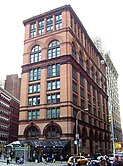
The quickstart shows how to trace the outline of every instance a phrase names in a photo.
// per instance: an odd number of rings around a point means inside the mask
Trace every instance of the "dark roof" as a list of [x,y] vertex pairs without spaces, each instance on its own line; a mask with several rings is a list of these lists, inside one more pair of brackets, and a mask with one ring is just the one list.
[[31,146],[38,147],[59,147],[60,148],[61,147],[62,148],[66,146],[69,142],[71,140],[28,140],[24,141],[20,141],[22,145],[23,144],[27,144]]

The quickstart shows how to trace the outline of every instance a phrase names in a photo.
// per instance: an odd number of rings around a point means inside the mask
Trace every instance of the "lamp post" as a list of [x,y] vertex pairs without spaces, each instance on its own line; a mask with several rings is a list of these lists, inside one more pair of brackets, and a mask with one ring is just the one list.
[[[78,125],[78,118],[79,112],[83,111],[81,110],[79,110],[76,115],[76,132],[75,137],[76,141],[75,139],[76,149],[76,153],[78,156],[79,150],[79,138]],[[83,110],[89,110],[87,108]]]

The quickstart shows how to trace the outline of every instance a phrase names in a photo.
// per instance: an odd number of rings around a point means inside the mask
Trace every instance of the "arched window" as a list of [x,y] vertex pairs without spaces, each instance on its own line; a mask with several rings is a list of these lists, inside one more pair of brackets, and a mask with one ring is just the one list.
[[39,133],[38,129],[34,126],[30,126],[32,127],[29,127],[26,133],[26,136],[24,137],[29,138],[38,138],[39,137]]
[[38,45],[37,45],[33,47],[30,54],[30,63],[34,63],[40,61],[41,61],[41,47]]
[[46,138],[59,138],[60,136],[60,132],[57,126],[53,125],[52,125],[48,127],[46,134]]
[[48,53],[47,58],[50,59],[55,58],[60,56],[60,45],[59,41],[56,40],[52,41],[49,45],[48,49]]

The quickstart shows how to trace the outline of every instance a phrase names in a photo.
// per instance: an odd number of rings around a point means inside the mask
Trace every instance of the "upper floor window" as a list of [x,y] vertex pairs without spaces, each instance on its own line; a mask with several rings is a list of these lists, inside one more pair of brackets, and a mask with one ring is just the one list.
[[55,57],[59,57],[60,55],[60,45],[59,41],[55,40],[53,41],[49,44],[48,51],[48,59],[55,58]]
[[56,94],[48,94],[47,97],[47,103],[50,104],[56,103],[60,103],[60,94],[58,93],[54,93]]
[[77,93],[77,85],[74,81],[72,86],[73,90],[73,91]]
[[73,95],[73,104],[77,105],[77,101],[78,99],[76,95]]
[[41,61],[41,47],[38,45],[37,45],[33,47],[30,54],[30,63],[34,63],[40,61]]
[[47,84],[47,90],[51,90],[60,89],[60,80],[55,80],[53,81],[48,81]]
[[99,75],[97,71],[96,73],[96,82],[98,85],[98,79]]
[[92,78],[94,81],[94,67],[92,65],[91,70]]
[[46,24],[46,28],[47,32],[51,32],[53,29],[53,17],[49,17],[48,19],[47,17]]
[[83,61],[82,52],[80,50],[79,55],[79,62],[81,66],[82,68],[83,66]]
[[28,113],[28,120],[30,120],[39,119],[40,117],[40,112],[37,108],[36,110],[29,110]]
[[75,60],[76,58],[76,49],[74,44],[72,44],[72,55],[74,58]]
[[81,99],[81,108],[84,109],[84,101],[85,100]]
[[35,106],[40,104],[40,96],[36,96],[34,97],[29,97],[28,100],[28,106]]
[[84,76],[80,74],[80,85],[84,86]]
[[36,93],[40,92],[40,84],[31,84],[33,85],[29,85],[28,92],[29,93]]
[[84,97],[84,88],[80,88],[80,96],[83,97]]
[[88,74],[89,76],[90,74],[89,63],[87,59],[86,64],[86,70]]
[[36,36],[36,22],[35,22],[31,24],[30,25],[30,37],[33,38]]
[[71,14],[70,16],[70,24],[71,30],[73,27],[73,18]]
[[91,90],[91,87],[89,82],[87,80],[87,90],[90,94]]
[[60,116],[60,108],[48,108],[47,111],[47,118],[50,119],[55,118],[59,118]]
[[76,21],[74,19],[74,31],[76,34]]
[[30,70],[29,77],[29,81],[31,81],[40,80],[41,74],[41,69],[39,68],[34,69]]
[[72,67],[72,79],[73,77],[76,81],[77,75],[77,71],[75,67],[73,65]]
[[60,64],[56,64],[48,66],[48,77],[50,77],[59,76],[60,74]]
[[44,33],[44,20],[39,20],[38,23],[38,34],[40,35]]
[[56,30],[63,28],[62,27],[62,15],[60,14],[58,15],[56,15],[55,18],[55,26]]

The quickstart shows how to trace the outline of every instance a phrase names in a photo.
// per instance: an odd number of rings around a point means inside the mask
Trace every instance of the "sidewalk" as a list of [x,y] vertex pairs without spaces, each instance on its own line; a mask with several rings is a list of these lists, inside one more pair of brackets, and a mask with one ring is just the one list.
[[[9,163],[12,164],[13,164],[21,166],[31,166],[38,165],[36,166],[42,165],[46,165],[46,164],[42,163],[43,162],[38,163],[32,162],[27,162],[23,164],[18,164],[13,160],[13,161]],[[62,164],[61,163],[60,161],[56,161],[55,163],[47,163],[47,165],[49,165],[53,166],[56,165],[54,166],[58,165],[62,165],[61,166],[63,165],[66,165],[67,163],[63,161]],[[2,163],[6,163],[7,162],[5,158],[5,161],[4,159],[0,159],[1,164]]]

